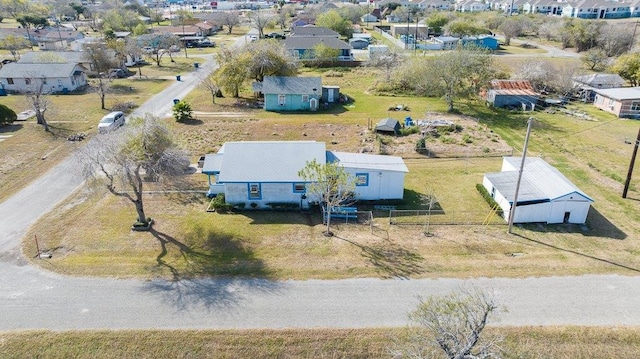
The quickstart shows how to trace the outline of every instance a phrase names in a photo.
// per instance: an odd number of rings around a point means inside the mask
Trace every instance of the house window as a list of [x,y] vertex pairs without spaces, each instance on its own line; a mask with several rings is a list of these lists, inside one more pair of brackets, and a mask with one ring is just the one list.
[[31,83],[31,79],[29,78],[25,78],[25,83],[26,85],[30,85]]
[[491,197],[494,198],[495,198],[495,187],[492,187],[491,192]]
[[278,96],[278,103],[280,106],[284,106],[285,105],[285,101],[286,97],[284,94],[282,94]]
[[616,102],[612,99],[609,99],[608,107],[609,106],[611,108],[613,108],[615,103]]
[[305,193],[306,191],[306,185],[303,183],[294,183],[293,186],[293,192],[296,193]]
[[14,82],[13,78],[7,78],[7,83],[11,85],[15,84],[14,83]]
[[356,186],[368,186],[369,178],[369,174],[367,173],[356,173]]
[[248,185],[249,189],[249,193],[248,198],[251,199],[261,199],[261,185],[258,183],[251,183]]
[[636,111],[640,111],[640,102],[632,102],[631,106],[631,110]]
[[302,102],[307,103],[305,102],[309,102],[309,95],[302,95]]

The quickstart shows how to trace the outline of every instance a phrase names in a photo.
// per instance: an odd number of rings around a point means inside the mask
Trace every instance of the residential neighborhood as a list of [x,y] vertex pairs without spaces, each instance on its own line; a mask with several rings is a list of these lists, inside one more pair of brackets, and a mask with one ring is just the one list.
[[0,271],[0,312],[0,357],[42,357],[345,358],[498,357],[635,358],[640,340],[640,315],[635,307],[640,286],[640,189],[635,161],[640,143],[640,53],[636,31],[640,11],[634,2],[602,1],[333,1],[119,2],[114,0],[46,3],[0,0]]

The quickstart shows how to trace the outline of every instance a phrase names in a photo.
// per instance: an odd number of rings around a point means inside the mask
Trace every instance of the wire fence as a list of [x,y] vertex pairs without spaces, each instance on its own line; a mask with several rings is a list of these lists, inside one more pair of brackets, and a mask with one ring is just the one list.
[[433,210],[389,210],[389,224],[392,225],[481,225],[505,225],[506,223],[504,219],[493,211],[455,211]]

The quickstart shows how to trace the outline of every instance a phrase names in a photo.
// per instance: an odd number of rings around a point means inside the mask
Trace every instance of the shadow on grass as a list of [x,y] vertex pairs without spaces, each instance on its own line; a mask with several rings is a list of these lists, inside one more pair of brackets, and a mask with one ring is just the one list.
[[523,227],[535,232],[564,233],[579,233],[587,237],[598,237],[622,240],[627,238],[627,234],[621,230],[612,223],[596,209],[591,205],[587,218],[586,225],[572,224],[532,224],[522,225]]
[[14,122],[13,124],[3,125],[5,126],[0,126],[0,134],[5,133],[15,132],[18,131],[24,127],[25,126],[21,123],[18,123]]
[[[171,275],[171,280],[159,279],[148,282],[145,286],[146,290],[163,295],[167,301],[173,303],[178,309],[183,309],[193,305],[203,305],[207,307],[232,306],[241,299],[238,293],[249,291],[261,291],[270,292],[277,291],[280,285],[265,278],[261,279],[250,277],[267,277],[262,261],[256,258],[251,250],[245,247],[241,241],[226,233],[217,233],[210,230],[198,230],[186,235],[184,242],[202,243],[201,248],[195,248],[188,245],[167,234],[151,229],[150,233],[157,239],[160,245],[160,251],[156,258],[158,269],[168,270]],[[183,265],[178,258],[167,258],[170,250],[178,249]],[[245,278],[230,278],[225,276],[240,276]],[[219,277],[214,279],[207,277]]]
[[257,211],[245,210],[237,213],[252,219],[251,224],[296,224],[314,226],[322,224],[322,218],[320,212],[311,210],[307,211],[293,212],[281,212],[266,210],[255,210]]
[[563,248],[537,240],[524,236],[520,234],[514,233],[514,235],[521,238],[537,244],[561,251],[578,255],[587,258],[602,262],[618,267],[632,271],[640,273],[640,269],[632,267],[622,264],[611,261],[607,259],[601,258],[587,254],[581,253],[575,250]]
[[184,125],[193,126],[201,125],[205,122],[199,119],[191,118],[185,120],[179,121],[179,123]]
[[361,249],[361,255],[369,261],[375,268],[378,273],[385,278],[396,278],[407,279],[412,275],[424,273],[426,270],[422,265],[423,257],[417,253],[409,250],[399,245],[387,241],[381,244],[369,245],[363,245],[335,235],[335,238],[340,239],[353,245]]

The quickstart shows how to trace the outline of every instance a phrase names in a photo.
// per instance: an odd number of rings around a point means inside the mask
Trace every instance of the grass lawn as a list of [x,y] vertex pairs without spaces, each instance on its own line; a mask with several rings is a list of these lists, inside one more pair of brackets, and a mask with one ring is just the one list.
[[[144,358],[167,358],[171,357],[206,358],[382,358],[391,357],[390,352],[397,344],[403,332],[403,328],[374,329],[339,329],[223,330],[137,331],[92,331],[74,332],[29,331],[14,333],[0,333],[0,348],[5,358],[30,358],[35,357],[58,358],[90,358],[102,359],[127,357]],[[636,358],[640,347],[640,330],[632,328],[547,327],[496,328],[486,328],[485,333],[501,336],[506,339],[500,344],[504,358],[532,359],[536,358],[606,359],[610,358],[629,359]]]
[[[540,225],[516,226],[514,235],[507,234],[503,220],[491,217],[493,225],[441,225],[443,219],[459,223],[482,223],[489,214],[489,208],[475,189],[485,172],[500,171],[501,158],[474,148],[476,142],[500,144],[499,136],[519,155],[529,114],[491,109],[474,102],[456,104],[458,109],[477,120],[466,120],[462,133],[470,134],[471,144],[448,135],[434,141],[433,145],[443,146],[444,138],[463,154],[460,158],[428,158],[413,152],[410,137],[379,138],[367,130],[367,119],[409,115],[416,119],[433,117],[445,107],[438,99],[370,95],[369,89],[376,81],[369,68],[352,71],[324,72],[323,82],[339,85],[355,101],[351,104],[317,113],[266,113],[261,110],[234,105],[238,99],[221,98],[213,105],[205,92],[195,91],[187,98],[199,113],[197,121],[187,124],[169,122],[178,139],[194,155],[215,151],[228,140],[311,139],[325,141],[330,149],[356,151],[367,149],[375,153],[382,150],[375,143],[387,143],[384,151],[405,156],[410,172],[405,181],[407,203],[399,208],[425,208],[422,198],[433,194],[446,215],[430,218],[430,237],[425,237],[424,216],[414,225],[389,225],[388,213],[375,213],[375,227],[335,224],[336,237],[328,239],[321,235],[323,228],[316,213],[247,212],[236,214],[206,213],[207,200],[202,195],[147,195],[145,206],[149,215],[156,219],[155,231],[150,233],[130,232],[129,225],[135,217],[132,205],[112,197],[80,192],[35,226],[26,238],[38,235],[40,245],[53,252],[52,262],[34,261],[53,270],[71,274],[129,277],[195,277],[225,274],[285,279],[369,277],[463,277],[498,276],[517,277],[601,273],[636,274],[640,269],[638,235],[638,201],[620,199],[622,184],[632,147],[624,141],[637,133],[637,122],[618,119],[584,105],[571,105],[568,110],[587,113],[591,118],[571,116],[559,111],[540,111],[533,114],[536,120],[530,142],[529,155],[540,156],[556,166],[595,200],[586,226]],[[203,175],[195,174],[190,177],[195,189],[204,189],[207,181]],[[398,103],[408,106],[411,111],[391,112],[387,108]],[[34,245],[29,240],[25,245],[25,254],[35,253]],[[633,184],[629,197],[640,198],[638,187]],[[243,93],[245,103],[252,100],[248,94]],[[307,69],[309,75],[318,73]]]

